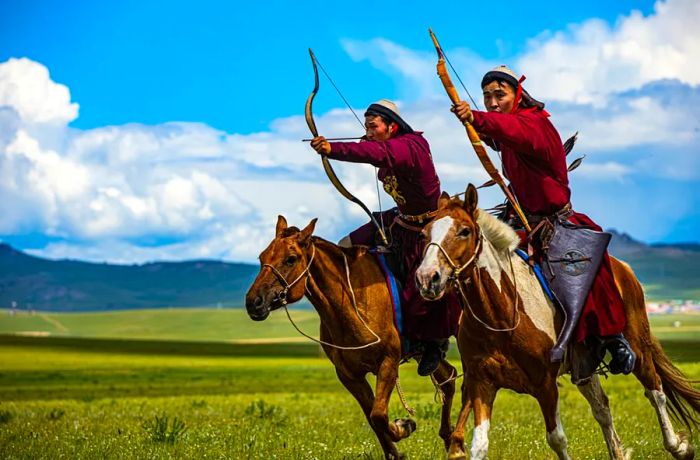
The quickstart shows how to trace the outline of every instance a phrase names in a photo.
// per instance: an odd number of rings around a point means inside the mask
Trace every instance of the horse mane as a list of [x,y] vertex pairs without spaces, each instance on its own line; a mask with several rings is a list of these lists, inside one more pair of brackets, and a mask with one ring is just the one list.
[[477,223],[481,230],[483,235],[493,246],[498,251],[514,251],[520,243],[520,238],[513,228],[504,222],[498,219],[486,211],[478,209]]

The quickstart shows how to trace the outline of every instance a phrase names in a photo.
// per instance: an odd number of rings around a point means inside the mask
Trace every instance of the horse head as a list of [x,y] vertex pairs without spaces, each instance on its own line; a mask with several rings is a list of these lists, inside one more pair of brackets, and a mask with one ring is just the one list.
[[293,227],[288,227],[286,219],[282,216],[278,216],[275,237],[259,257],[261,269],[246,295],[246,309],[251,319],[258,321],[265,320],[271,311],[282,307],[289,303],[297,302],[304,296],[306,279],[315,250],[311,238],[317,219],[313,219],[303,230]]
[[422,296],[428,300],[437,300],[444,294],[450,281],[457,279],[461,272],[471,265],[477,259],[481,244],[480,230],[477,221],[477,208],[478,198],[476,188],[470,183],[466,190],[464,202],[457,198],[452,198],[444,191],[439,200],[437,213],[432,221],[425,226],[422,232],[426,242],[423,260],[416,272],[416,284]]

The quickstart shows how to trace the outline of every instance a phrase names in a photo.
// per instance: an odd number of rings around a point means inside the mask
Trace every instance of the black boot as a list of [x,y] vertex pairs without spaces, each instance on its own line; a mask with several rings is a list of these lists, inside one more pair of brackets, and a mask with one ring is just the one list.
[[423,352],[418,367],[418,374],[422,376],[427,376],[436,371],[446,352],[447,341],[423,341]]
[[603,337],[603,343],[605,347],[610,353],[612,358],[608,366],[612,374],[628,374],[632,372],[635,366],[636,356],[629,343],[621,333],[616,335]]

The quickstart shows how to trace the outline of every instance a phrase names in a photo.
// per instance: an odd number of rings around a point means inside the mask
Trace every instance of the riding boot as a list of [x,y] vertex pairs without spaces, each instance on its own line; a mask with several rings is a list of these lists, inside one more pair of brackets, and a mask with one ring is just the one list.
[[566,348],[578,322],[584,306],[585,305],[581,302],[576,305],[572,306],[567,302],[563,302],[557,298],[556,301],[565,314],[565,320],[561,330],[558,336],[557,341],[551,351],[550,360],[552,362],[561,362],[564,358]]
[[423,352],[418,367],[418,374],[422,376],[427,376],[436,371],[440,363],[446,354],[448,344],[448,340],[437,340],[433,341],[425,341],[422,343],[423,347]]
[[612,374],[628,374],[633,371],[636,360],[636,355],[631,348],[629,343],[622,334],[617,334],[615,335],[602,337],[603,345],[610,353],[612,358],[608,366]]

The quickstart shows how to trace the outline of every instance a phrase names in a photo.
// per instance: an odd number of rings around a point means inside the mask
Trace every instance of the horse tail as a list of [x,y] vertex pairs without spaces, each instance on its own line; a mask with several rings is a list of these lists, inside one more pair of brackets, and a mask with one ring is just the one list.
[[657,374],[661,380],[663,391],[669,403],[668,407],[672,417],[681,422],[691,431],[693,426],[697,430],[700,426],[700,391],[692,386],[700,382],[697,380],[690,380],[676,367],[673,364],[663,350],[658,340],[652,336],[651,338],[652,344],[651,348],[653,361]]

